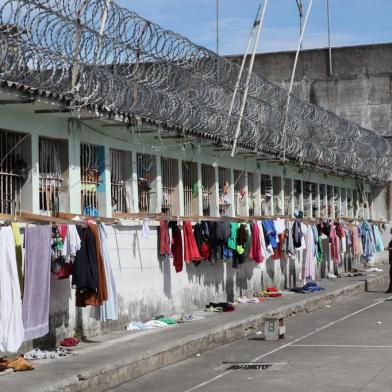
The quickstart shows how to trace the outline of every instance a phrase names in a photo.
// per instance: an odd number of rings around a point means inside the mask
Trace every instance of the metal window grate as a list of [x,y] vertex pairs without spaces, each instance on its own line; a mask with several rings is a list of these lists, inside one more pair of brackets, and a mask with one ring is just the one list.
[[238,216],[244,215],[244,208],[246,201],[246,197],[247,197],[246,193],[245,184],[245,172],[243,171],[234,170],[234,196],[235,202],[234,206],[235,208],[235,215]]
[[312,183],[306,181],[304,182],[303,183],[303,195],[304,213],[304,217],[308,218],[313,216],[312,215],[312,200],[313,196],[312,192],[313,190]]
[[293,202],[292,204],[293,198],[292,183],[292,179],[288,178],[284,178],[284,214],[287,215],[293,215]]
[[273,210],[274,214],[279,215],[283,214],[283,210],[282,189],[282,178],[280,177],[274,177],[272,178],[273,190]]
[[22,154],[22,143],[21,141],[24,135],[3,130],[0,130],[0,162],[2,162],[0,168],[0,213],[5,214],[14,214],[20,211],[21,199],[21,191],[24,180],[27,178],[28,173],[27,164],[23,161]]
[[196,212],[194,206],[195,197],[198,191],[198,180],[197,165],[195,162],[191,162],[183,161],[182,164],[183,192],[184,190],[184,212],[185,216],[189,216]]
[[248,213],[250,217],[255,215],[255,210],[256,204],[255,206],[256,198],[256,193],[255,174],[253,173],[248,173],[248,197],[249,209]]
[[89,144],[81,144],[81,197],[82,213],[85,215],[97,216],[99,211],[98,196],[98,187],[100,184],[99,174],[100,156],[100,150],[98,146]]
[[126,157],[126,152],[119,150],[111,149],[111,192],[112,208],[113,212],[128,212],[127,203],[126,170],[125,171]]
[[229,196],[230,190],[230,169],[219,167],[218,170],[219,195],[219,211],[220,215],[226,215],[230,206]]
[[175,174],[177,173],[177,161],[173,159],[167,158],[161,158],[162,182],[162,201],[161,208],[163,213],[167,215],[173,215],[173,199],[176,183],[176,178]]
[[60,158],[60,141],[44,138],[39,138],[39,192],[40,212],[47,215],[54,216],[59,212],[59,196],[62,180],[63,182]]
[[211,213],[211,202],[212,198],[213,190],[215,186],[215,171],[214,167],[208,165],[202,164],[201,168],[202,174],[202,198],[203,212],[203,216],[209,216]]
[[270,176],[268,175],[261,175],[260,185],[261,199],[261,214],[265,216],[266,215],[270,215],[271,213],[272,188],[272,181]]
[[255,363],[249,362],[251,363],[240,363],[234,364],[228,367],[226,370],[255,370],[260,371],[270,369],[273,365],[274,364],[266,363]]
[[138,153],[137,156],[137,165],[138,187],[138,203],[140,212],[153,212],[152,209],[151,199],[152,191],[152,183],[155,179],[155,173],[156,159],[154,156],[146,154]]
[[321,216],[320,215],[319,206],[319,202],[318,187],[316,183],[312,183],[312,216],[313,218]]

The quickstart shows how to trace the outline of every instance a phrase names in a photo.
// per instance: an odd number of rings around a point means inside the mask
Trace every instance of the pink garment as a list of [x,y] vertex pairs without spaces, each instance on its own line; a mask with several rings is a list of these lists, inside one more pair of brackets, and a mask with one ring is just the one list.
[[264,260],[261,244],[260,237],[260,232],[258,224],[254,223],[251,228],[252,239],[251,248],[249,256],[250,259],[254,260],[257,264],[261,264]]
[[304,269],[304,273],[303,277],[305,278],[309,278],[313,280],[315,280],[316,270],[316,261],[314,256],[314,252],[315,242],[313,231],[311,226],[308,225],[305,237],[306,249],[305,256]]
[[355,256],[359,256],[362,252],[361,251],[361,245],[358,230],[359,229],[355,226],[354,225],[352,232],[352,243],[353,253]]
[[331,223],[330,235],[331,251],[332,258],[335,263],[338,264],[341,262],[340,252],[339,239],[339,238],[336,233],[335,224]]

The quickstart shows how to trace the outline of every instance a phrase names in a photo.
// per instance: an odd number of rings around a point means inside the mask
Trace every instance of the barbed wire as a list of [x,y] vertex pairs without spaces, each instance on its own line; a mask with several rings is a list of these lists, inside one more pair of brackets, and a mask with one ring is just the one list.
[[[239,72],[239,65],[210,51],[173,32],[168,31],[113,2],[107,7],[107,0],[5,0],[0,10],[0,80],[18,83],[61,98],[68,98],[77,106],[88,105],[118,114],[141,117],[168,126],[182,129],[185,134],[211,137],[227,147],[232,144],[245,84],[244,74],[231,118],[227,119],[231,99]],[[289,160],[347,173],[376,182],[388,181],[392,161],[391,146],[383,137],[311,104],[292,96],[288,112],[286,139],[286,156]],[[281,156],[284,146],[282,135],[287,92],[261,76],[253,73],[251,80],[238,146],[259,153]],[[106,10],[107,19],[103,30],[101,23]]]

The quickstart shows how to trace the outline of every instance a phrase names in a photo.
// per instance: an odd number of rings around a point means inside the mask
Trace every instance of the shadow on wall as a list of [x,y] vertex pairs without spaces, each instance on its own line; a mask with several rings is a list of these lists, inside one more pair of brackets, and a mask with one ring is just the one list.
[[219,294],[222,292],[226,292],[227,300],[229,302],[233,302],[236,295],[245,295],[245,291],[249,289],[248,282],[252,279],[255,267],[254,261],[247,261],[239,266],[239,269],[233,269],[231,265],[231,260],[227,261],[221,261],[215,264],[211,264],[210,262],[202,262],[198,265],[193,264],[195,263],[186,264],[186,270],[189,283],[195,282],[199,285],[214,289],[215,294]]
[[69,330],[70,326],[69,321],[70,319],[69,310],[71,294],[71,284],[69,279],[61,280],[57,280],[51,273],[50,290],[49,319],[49,333],[43,337],[33,340],[33,348],[49,349],[57,346],[59,341],[68,336],[72,336],[74,331]]

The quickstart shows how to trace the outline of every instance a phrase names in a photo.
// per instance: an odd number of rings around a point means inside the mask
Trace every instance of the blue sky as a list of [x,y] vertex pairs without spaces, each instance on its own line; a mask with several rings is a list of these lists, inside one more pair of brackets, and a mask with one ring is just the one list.
[[[216,43],[216,18],[215,14],[216,0],[117,0],[118,3],[159,24],[163,27],[172,30],[189,38],[193,41],[215,51]],[[386,42],[392,42],[392,0],[330,0],[331,6],[331,38],[333,46],[339,46]],[[265,52],[296,49],[299,29],[299,18],[295,0],[270,0],[258,51]],[[221,54],[235,54],[242,53],[260,0],[220,0],[221,6],[221,27],[220,31],[221,49]],[[312,9],[303,45],[304,49],[326,47],[327,41],[326,0],[314,0]],[[308,6],[309,0],[303,0],[304,8]]]

